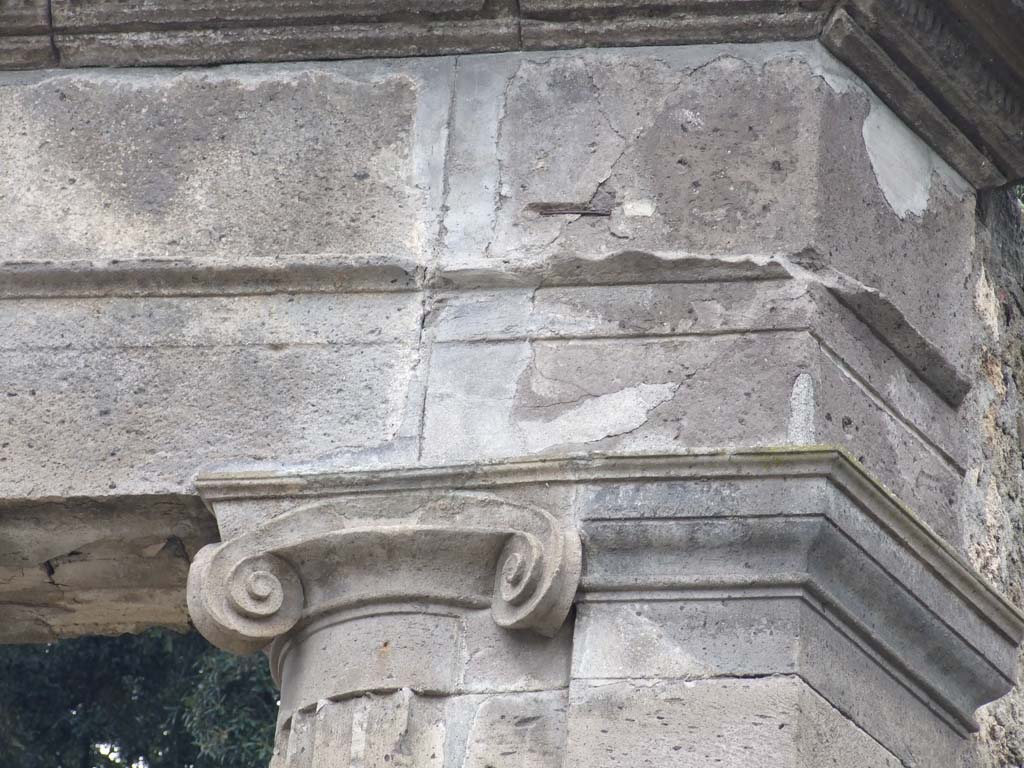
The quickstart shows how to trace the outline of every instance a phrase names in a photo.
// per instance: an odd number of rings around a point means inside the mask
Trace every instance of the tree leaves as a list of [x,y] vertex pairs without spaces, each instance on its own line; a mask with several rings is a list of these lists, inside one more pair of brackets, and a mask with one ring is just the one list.
[[5,768],[109,768],[113,766],[147,766],[151,768],[252,768],[270,760],[277,707],[276,690],[270,678],[266,660],[262,655],[240,659],[212,648],[196,633],[182,635],[163,630],[152,630],[141,635],[110,638],[83,638],[39,646],[0,646],[0,764]]

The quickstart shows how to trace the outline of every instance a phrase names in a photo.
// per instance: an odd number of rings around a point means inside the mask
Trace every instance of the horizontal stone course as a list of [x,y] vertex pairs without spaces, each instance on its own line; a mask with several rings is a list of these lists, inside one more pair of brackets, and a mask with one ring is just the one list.
[[1010,0],[944,3],[939,0],[780,0],[762,1],[683,0],[639,4],[610,0],[533,0],[517,4],[506,0],[448,0],[442,4],[410,0],[326,2],[319,0],[290,0],[286,3],[196,3],[168,0],[131,5],[105,0],[55,0],[51,5],[36,1],[0,7],[0,68],[40,68],[51,66],[199,65],[220,63],[432,55],[534,49],[772,41],[820,39],[870,83],[883,98],[973,184],[988,189],[1024,177],[1024,138],[1019,119],[1024,103],[1024,58],[1013,44],[1024,29],[1024,13]]
[[[267,73],[247,71],[195,73],[69,74],[0,83],[0,164],[8,170],[0,181],[0,221],[4,262],[131,261],[185,259],[197,262],[314,255],[351,260],[361,254],[416,262],[432,232],[433,203],[429,192],[435,125],[427,109],[447,106],[430,101],[445,87],[444,64],[426,62],[398,72],[371,65],[346,73],[315,68]],[[61,226],[38,226],[55,217]]]

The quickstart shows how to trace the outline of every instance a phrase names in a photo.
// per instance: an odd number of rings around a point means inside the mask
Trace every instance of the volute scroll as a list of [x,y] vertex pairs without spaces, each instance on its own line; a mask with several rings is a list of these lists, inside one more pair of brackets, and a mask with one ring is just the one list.
[[294,627],[301,617],[304,606],[303,588],[299,575],[287,561],[275,554],[267,553],[233,558],[233,548],[226,545],[210,545],[199,551],[190,568],[187,586],[188,608],[194,625],[212,644],[241,655],[256,652]]
[[327,499],[280,514],[238,537],[200,550],[191,567],[188,582],[188,603],[194,626],[216,646],[240,654],[256,652],[294,630],[303,631],[377,605],[432,604],[449,606],[453,610],[489,609],[494,622],[503,629],[529,631],[553,638],[569,614],[580,578],[582,560],[580,535],[537,506],[510,503],[486,494],[463,494],[454,505],[449,499],[419,508],[413,517],[389,518],[365,516],[363,506],[351,499]]

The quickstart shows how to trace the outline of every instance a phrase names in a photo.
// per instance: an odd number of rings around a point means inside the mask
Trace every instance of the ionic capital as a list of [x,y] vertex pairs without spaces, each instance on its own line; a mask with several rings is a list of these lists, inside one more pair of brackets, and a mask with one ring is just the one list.
[[[188,580],[188,605],[195,626],[216,646],[238,653],[254,653],[295,629],[330,615],[340,615],[375,605],[411,604],[469,610],[487,608],[498,627],[553,636],[564,622],[576,592],[581,566],[580,536],[538,505],[515,504],[485,494],[441,496],[421,505],[418,498],[407,514],[381,503],[381,496],[356,494],[296,503],[295,507],[268,517],[268,509],[282,505],[282,499],[270,497],[245,506],[254,513],[252,528],[220,544],[206,546],[193,561]],[[235,521],[232,499],[219,498],[211,503],[216,511],[228,509],[229,531]],[[392,499],[397,507],[411,503],[407,496]]]

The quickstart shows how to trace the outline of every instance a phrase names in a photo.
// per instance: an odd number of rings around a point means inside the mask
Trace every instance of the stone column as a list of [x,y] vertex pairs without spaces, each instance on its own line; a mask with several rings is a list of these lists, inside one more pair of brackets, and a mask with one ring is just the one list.
[[281,697],[276,763],[285,767],[398,765],[479,766],[505,764],[513,753],[521,764],[548,764],[563,748],[572,627],[565,622],[577,590],[581,564],[580,538],[569,518],[568,488],[507,496],[484,490],[462,490],[458,472],[418,470],[392,473],[379,478],[324,478],[324,489],[307,495],[309,478],[279,486],[276,478],[211,478],[200,483],[225,535],[225,543],[203,548],[192,565],[188,586],[189,608],[196,626],[216,645],[242,654],[266,648]]
[[[199,482],[226,539],[199,552],[189,576],[189,606],[196,625],[213,643],[240,653],[266,648],[281,691],[278,766],[526,766],[596,768],[630,765],[718,766],[951,766],[974,725],[973,711],[1012,688],[1024,620],[924,524],[841,451],[793,448],[787,451],[587,456],[343,474],[208,476]],[[578,605],[575,622],[564,622],[574,598]]]

